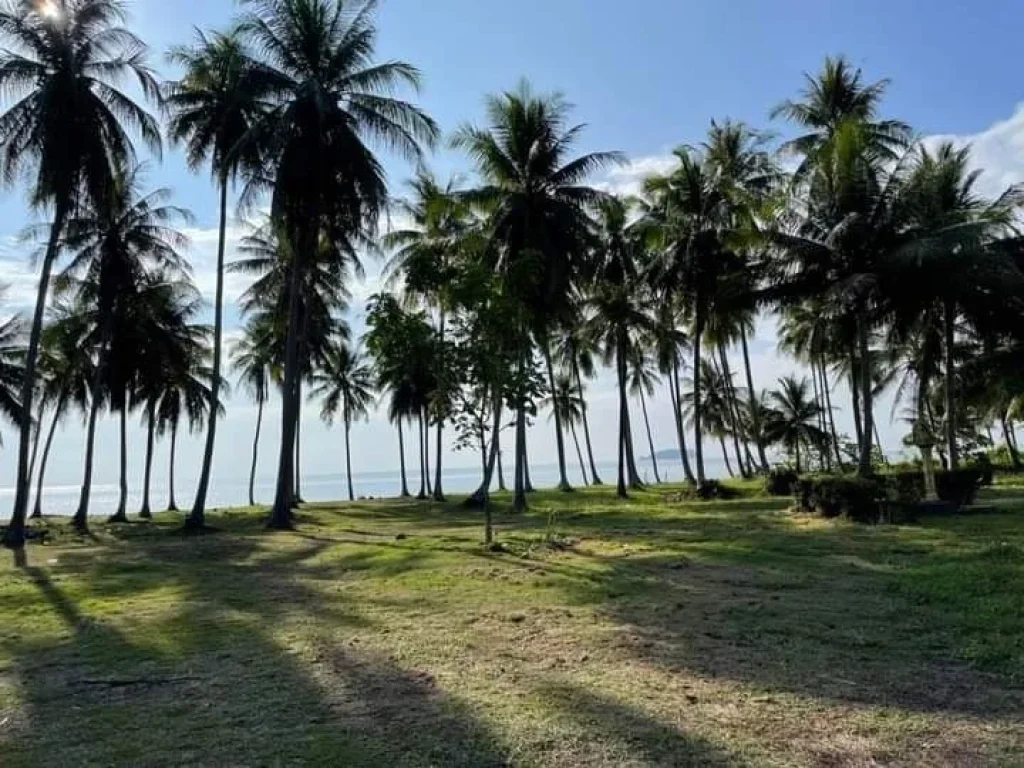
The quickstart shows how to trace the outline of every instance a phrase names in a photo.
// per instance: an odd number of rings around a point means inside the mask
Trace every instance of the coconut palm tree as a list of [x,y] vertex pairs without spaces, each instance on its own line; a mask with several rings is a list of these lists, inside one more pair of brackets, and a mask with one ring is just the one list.
[[670,297],[663,293],[655,301],[655,312],[649,342],[653,348],[659,371],[668,382],[671,403],[681,462],[686,481],[692,485],[696,483],[690,463],[681,407],[681,386],[680,371],[683,357],[688,351],[689,339],[682,327],[684,323],[684,317],[678,305],[672,301]]
[[[121,0],[61,0],[56,4],[42,4],[29,0],[9,0],[0,7],[0,91],[9,108],[0,115],[0,175],[9,185],[24,178],[30,182],[29,197],[33,209],[50,211],[52,224],[42,258],[36,304],[30,331],[20,400],[26,412],[32,413],[39,346],[52,273],[70,220],[106,199],[121,169],[134,165],[135,152],[129,132],[135,133],[158,155],[161,143],[158,122],[119,87],[119,83],[133,78],[145,98],[157,101],[160,91],[146,60],[146,48],[140,39],[123,26],[126,12]],[[24,419],[20,435],[15,501],[11,520],[3,539],[8,546],[22,547],[30,488],[28,475],[31,423]]]
[[322,400],[321,418],[330,426],[340,414],[344,427],[345,436],[346,466],[349,500],[355,500],[352,478],[350,433],[353,420],[366,417],[374,399],[374,377],[361,352],[349,346],[347,339],[339,338],[330,348],[323,363],[313,377],[314,387],[310,396]]
[[357,2],[350,0],[251,0],[238,26],[241,37],[260,56],[272,94],[270,107],[245,139],[260,149],[261,164],[247,171],[249,199],[254,199],[263,190],[270,190],[271,216],[291,250],[285,318],[285,354],[281,442],[276,495],[270,521],[271,528],[290,528],[295,437],[300,397],[298,382],[304,366],[299,353],[302,334],[299,297],[307,262],[327,233],[329,239],[372,231],[388,199],[382,165],[367,143],[373,142],[418,161],[422,143],[433,143],[438,133],[433,121],[413,105],[390,95],[398,85],[419,86],[419,72],[409,64],[393,61],[377,64],[373,60],[377,32],[374,26],[375,1]]
[[103,204],[68,222],[66,240],[74,256],[56,282],[60,293],[73,293],[76,303],[88,316],[92,325],[89,341],[97,359],[91,391],[92,399],[86,436],[85,471],[78,509],[73,519],[74,526],[86,530],[92,480],[96,421],[101,407],[107,400],[116,411],[124,405],[139,361],[139,347],[132,347],[132,343],[146,343],[137,323],[149,318],[143,308],[171,302],[161,294],[188,291],[191,287],[181,281],[186,266],[180,252],[189,244],[187,238],[175,227],[192,219],[188,211],[168,204],[169,190],[160,189],[148,194],[141,194],[143,170],[136,168],[126,172],[117,180]]
[[700,366],[700,374],[702,381],[698,384],[691,380],[684,380],[686,390],[682,396],[682,408],[685,421],[692,427],[697,411],[697,403],[699,398],[703,427],[703,434],[716,438],[719,443],[726,469],[730,477],[736,476],[725,440],[731,435],[733,427],[731,408],[727,395],[727,386],[715,360],[707,357]]
[[20,426],[26,415],[21,402],[21,383],[25,373],[25,340],[27,327],[23,319],[18,316],[13,316],[0,323],[0,413],[16,426]]
[[249,320],[244,328],[242,337],[232,347],[232,366],[244,389],[255,399],[257,406],[257,416],[253,446],[248,492],[248,502],[250,507],[255,506],[255,480],[257,467],[259,443],[265,405],[269,395],[270,384],[274,376],[274,369],[276,361],[273,340],[273,330],[266,318],[258,316]]
[[580,465],[581,474],[585,485],[589,484],[586,468],[576,430],[574,426],[582,421],[584,411],[583,400],[572,377],[566,373],[558,373],[555,380],[555,390],[549,394],[544,403],[551,411],[549,418],[554,418],[554,413],[556,409],[563,424],[567,425],[571,433]]
[[[452,145],[467,152],[476,165],[482,185],[467,195],[468,199],[487,208],[490,263],[519,302],[523,314],[518,332],[522,341],[519,379],[523,379],[531,357],[530,333],[539,345],[545,363],[549,390],[555,386],[550,337],[569,310],[573,284],[581,270],[581,262],[589,251],[590,227],[586,208],[604,196],[584,183],[591,174],[621,160],[617,153],[598,152],[573,158],[570,154],[584,127],[568,125],[570,107],[561,95],[536,95],[524,80],[517,89],[486,99],[488,128],[465,126],[456,132]],[[525,441],[526,401],[517,406],[516,472],[515,509],[526,508]],[[561,419],[554,415],[560,489],[571,490],[566,473],[565,449]]]
[[801,448],[805,447],[809,450],[817,450],[828,438],[828,434],[817,424],[821,409],[819,402],[811,397],[809,391],[810,387],[807,378],[797,379],[793,375],[779,379],[780,388],[769,393],[775,407],[769,415],[766,432],[771,441],[782,445],[795,461],[794,469],[798,473],[802,472]]
[[[185,70],[182,79],[164,86],[169,114],[168,134],[173,142],[184,145],[188,164],[193,171],[209,165],[219,189],[220,203],[214,310],[213,367],[213,399],[219,402],[222,361],[224,279],[229,187],[242,166],[252,167],[258,164],[254,145],[243,141],[266,109],[268,76],[252,58],[237,33],[207,35],[199,31],[194,45],[173,48],[169,59]],[[192,509],[186,520],[186,528],[199,529],[205,525],[205,510],[216,439],[217,415],[215,409],[210,415],[200,477]]]
[[592,485],[599,486],[603,484],[598,473],[593,451],[588,412],[589,407],[585,395],[584,378],[593,379],[596,375],[595,358],[597,351],[590,342],[577,319],[559,328],[554,345],[554,356],[559,365],[570,372],[576,386],[576,395],[580,400],[582,412],[580,421],[583,427],[584,439],[590,471],[590,480]]

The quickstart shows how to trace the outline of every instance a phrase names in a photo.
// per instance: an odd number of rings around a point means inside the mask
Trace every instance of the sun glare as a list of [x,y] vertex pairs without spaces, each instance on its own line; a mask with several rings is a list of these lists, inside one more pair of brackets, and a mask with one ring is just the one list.
[[61,10],[58,4],[55,0],[41,0],[37,6],[38,13],[45,18],[51,20],[56,20],[60,18],[61,14]]

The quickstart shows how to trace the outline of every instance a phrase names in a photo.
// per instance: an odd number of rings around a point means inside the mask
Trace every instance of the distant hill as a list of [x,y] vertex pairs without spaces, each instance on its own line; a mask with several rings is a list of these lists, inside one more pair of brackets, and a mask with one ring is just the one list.
[[[679,460],[679,448],[667,449],[657,451],[654,456],[658,460]],[[648,461],[651,459],[651,455],[647,455],[641,460]],[[689,453],[690,458],[694,457],[692,450]]]

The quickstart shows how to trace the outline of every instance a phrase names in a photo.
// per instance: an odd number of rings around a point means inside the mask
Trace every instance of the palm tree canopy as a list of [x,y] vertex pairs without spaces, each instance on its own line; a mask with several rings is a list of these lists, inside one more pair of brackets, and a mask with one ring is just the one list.
[[330,425],[339,414],[346,425],[350,425],[355,419],[365,417],[374,401],[374,377],[361,352],[349,346],[346,340],[336,340],[327,351],[321,367],[313,376],[313,387],[309,398],[322,400],[321,418]]

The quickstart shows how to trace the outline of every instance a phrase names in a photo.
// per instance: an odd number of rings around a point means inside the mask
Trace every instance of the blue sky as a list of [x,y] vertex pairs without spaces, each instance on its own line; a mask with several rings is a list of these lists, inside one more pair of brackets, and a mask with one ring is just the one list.
[[[622,150],[633,164],[600,182],[625,190],[647,169],[663,167],[665,155],[676,145],[700,140],[711,118],[732,117],[785,134],[786,126],[768,124],[770,108],[800,90],[803,72],[818,70],[824,55],[844,53],[872,79],[892,78],[886,113],[910,122],[923,136],[948,135],[974,140],[991,189],[1024,179],[1024,113],[1015,112],[1024,90],[1019,34],[1024,25],[1024,3],[1002,0],[967,4],[948,0],[839,3],[807,0],[632,0],[519,0],[513,3],[478,0],[384,0],[379,13],[379,58],[402,58],[421,68],[426,83],[418,101],[448,131],[465,121],[481,119],[483,94],[512,87],[524,75],[540,90],[561,90],[576,107],[575,118],[589,125],[580,150]],[[225,26],[239,8],[230,0],[134,0],[132,25],[154,50],[154,63],[167,72],[162,53],[172,44],[190,41],[193,29]],[[197,217],[194,254],[198,283],[212,291],[211,259],[216,198],[206,175],[191,175],[173,150],[150,175],[154,184],[169,185]],[[359,471],[394,467],[394,439],[377,418],[353,433],[362,442],[354,463]],[[250,440],[253,413],[242,397],[231,402],[218,456],[218,475],[228,471],[223,458]],[[307,408],[310,471],[337,471],[338,451],[316,449],[337,445],[338,436],[315,424],[316,408]],[[32,284],[23,251],[9,246],[0,250],[0,279],[13,284],[9,303],[17,304]],[[760,387],[795,368],[774,354],[770,325],[764,325],[754,350]],[[79,474],[80,430],[69,425],[56,446],[58,481],[75,483]],[[0,236],[14,235],[28,220],[22,195],[8,191],[0,200]],[[612,399],[604,406],[605,382],[597,383],[596,432],[610,431],[616,415]],[[182,449],[182,493],[188,494],[199,442],[184,440]],[[441,174],[468,170],[462,158],[441,149],[430,163]],[[554,457],[545,421],[534,451],[539,462]],[[385,163],[396,189],[410,171],[404,163],[388,158]],[[9,446],[0,455],[0,485],[9,485],[13,456]],[[111,481],[116,465],[112,450],[100,456],[100,478]],[[270,472],[275,431],[272,425],[265,443],[263,472]],[[884,429],[885,441],[895,446],[903,427]],[[659,448],[672,446],[671,434],[658,435]],[[604,440],[599,452],[610,457],[614,440]],[[476,459],[461,455],[452,462],[471,466]],[[103,440],[114,435],[107,423]]]

